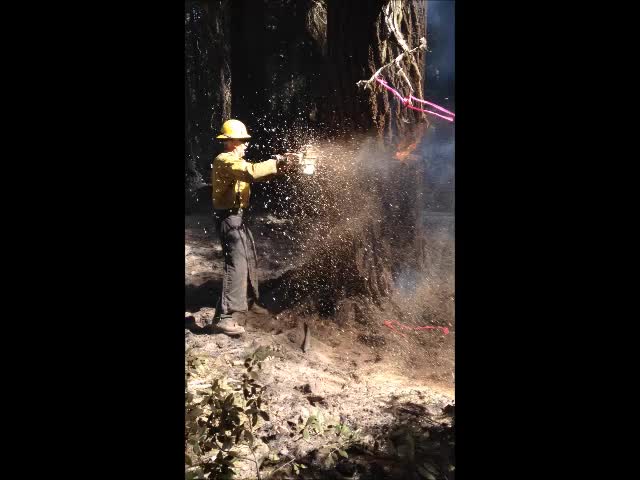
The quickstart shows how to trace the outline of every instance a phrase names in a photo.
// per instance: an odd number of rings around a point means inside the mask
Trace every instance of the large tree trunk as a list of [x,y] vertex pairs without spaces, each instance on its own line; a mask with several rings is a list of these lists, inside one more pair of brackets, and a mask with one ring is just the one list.
[[[307,311],[337,317],[339,322],[355,318],[372,318],[370,306],[384,309],[397,282],[418,276],[424,271],[425,240],[422,224],[424,170],[421,162],[399,161],[394,158],[395,150],[417,145],[426,125],[424,114],[407,109],[390,94],[373,81],[370,89],[358,88],[357,82],[371,77],[379,68],[420,44],[420,38],[426,36],[426,2],[389,0],[327,0],[327,77],[328,91],[321,108],[321,115],[331,127],[324,132],[332,135],[333,145],[321,142],[325,165],[330,173],[295,188],[289,208],[296,212],[303,250],[303,266],[286,274],[278,294],[287,307],[297,305]],[[409,93],[423,98],[424,53],[415,55],[406,55],[400,65],[405,75],[401,75],[396,66],[384,70],[381,76],[407,97]],[[378,140],[373,143],[335,142],[336,137],[349,138],[354,132],[375,133]]]
[[[425,1],[413,0],[356,0],[345,2],[338,0],[328,0],[328,44],[329,60],[332,67],[332,83],[336,99],[331,106],[335,112],[331,117],[333,122],[368,131],[374,128],[390,142],[410,134],[416,123],[424,121],[422,113],[402,108],[396,99],[376,84],[373,89],[364,90],[356,87],[358,81],[370,78],[377,69],[390,62],[404,52],[418,46],[422,37],[426,37],[426,16]],[[380,75],[406,96],[409,92],[421,99],[423,92],[424,53],[403,57],[400,65],[410,82],[411,88],[396,68],[385,69]]]
[[[369,89],[358,87],[357,81],[369,79],[377,69],[419,45],[426,32],[426,2],[418,0],[284,0],[280,2],[236,0],[228,7],[226,2],[208,2],[208,14],[203,2],[187,2],[187,104],[186,145],[202,163],[195,162],[195,169],[208,167],[212,135],[210,122],[213,109],[215,127],[229,114],[248,123],[253,137],[249,156],[261,157],[278,150],[297,147],[312,138],[323,148],[325,174],[305,183],[275,181],[255,189],[255,197],[292,198],[283,204],[295,216],[299,241],[306,245],[301,265],[281,279],[275,296],[287,306],[339,317],[359,316],[364,305],[384,307],[397,280],[423,270],[425,245],[421,225],[422,194],[424,173],[420,162],[394,160],[394,151],[415,145],[424,131],[426,116],[408,109],[374,81]],[[380,75],[403,94],[423,97],[424,51],[404,57],[399,65],[386,68]],[[354,135],[377,138],[375,142],[346,141]],[[231,72],[233,76],[233,103],[229,104]],[[230,32],[224,21],[230,17],[233,28]]]

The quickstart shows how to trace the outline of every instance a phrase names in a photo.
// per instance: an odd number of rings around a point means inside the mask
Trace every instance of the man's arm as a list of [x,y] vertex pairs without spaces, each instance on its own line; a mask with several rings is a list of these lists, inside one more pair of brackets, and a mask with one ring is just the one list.
[[246,182],[254,182],[263,180],[278,173],[276,160],[269,160],[254,164],[238,158],[220,158],[216,160],[220,162],[216,173],[222,177],[229,178]]
[[258,182],[267,180],[271,178],[275,175],[287,171],[287,166],[290,165],[290,155],[281,156],[277,154],[276,159],[271,159],[257,163],[251,163],[241,159],[231,157],[219,159],[220,163],[219,172],[221,176],[247,182]]

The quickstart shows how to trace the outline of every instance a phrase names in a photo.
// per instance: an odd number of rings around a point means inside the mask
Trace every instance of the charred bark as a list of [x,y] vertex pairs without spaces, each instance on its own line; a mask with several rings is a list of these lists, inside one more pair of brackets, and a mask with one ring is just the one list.
[[319,111],[327,102],[326,21],[326,9],[324,0],[235,0],[232,5],[232,20],[234,27],[231,35],[234,81],[233,114],[251,125],[254,138],[249,155],[257,158],[287,149],[297,148],[302,142],[301,137],[312,131],[316,132],[322,129],[324,120]]
[[211,0],[207,1],[185,1],[185,185],[187,196],[186,206],[189,210],[195,197],[195,193],[209,182],[210,163],[216,147],[213,138],[221,123],[231,115],[231,75],[229,35],[230,29],[228,0]]
[[[344,125],[347,130],[375,130],[390,143],[407,136],[415,125],[426,120],[423,114],[402,108],[397,101],[378,85],[373,83],[372,89],[362,89],[355,86],[358,81],[369,78],[381,67],[397,58],[400,54],[418,46],[421,38],[426,36],[426,16],[425,1],[413,0],[356,0],[348,2],[337,0],[328,0],[328,53],[332,74],[332,85],[335,101],[329,113],[332,122]],[[422,97],[423,89],[424,53],[404,57],[397,68],[384,70],[382,77],[404,94],[412,93],[417,97]]]

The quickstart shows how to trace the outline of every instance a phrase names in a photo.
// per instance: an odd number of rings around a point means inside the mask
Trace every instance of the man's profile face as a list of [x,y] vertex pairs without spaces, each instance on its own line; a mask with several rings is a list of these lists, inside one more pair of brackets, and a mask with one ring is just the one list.
[[227,151],[235,151],[242,157],[246,150],[248,143],[247,141],[234,139],[230,139],[225,142]]
[[248,141],[244,141],[240,140],[242,141],[238,141],[239,145],[239,149],[238,149],[241,154],[241,156],[245,156],[244,155],[248,146]]

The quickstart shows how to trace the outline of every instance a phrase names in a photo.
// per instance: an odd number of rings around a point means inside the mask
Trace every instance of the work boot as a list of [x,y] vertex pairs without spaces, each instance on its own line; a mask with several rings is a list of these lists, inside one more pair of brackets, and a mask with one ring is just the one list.
[[216,323],[212,324],[212,328],[213,332],[220,332],[230,336],[239,335],[245,333],[244,327],[240,326],[237,322],[233,317],[226,317],[221,319]]
[[262,315],[269,315],[270,313],[267,309],[258,304],[259,303],[253,302],[255,303],[252,303],[249,309],[249,311],[255,314]]

